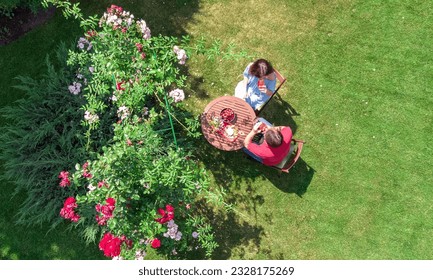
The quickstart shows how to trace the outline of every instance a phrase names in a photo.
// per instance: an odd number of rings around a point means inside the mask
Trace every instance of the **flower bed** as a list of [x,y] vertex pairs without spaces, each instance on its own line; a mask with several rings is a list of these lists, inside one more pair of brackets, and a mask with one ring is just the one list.
[[[61,1],[49,1],[65,9],[65,13],[81,18],[82,24],[86,29],[85,35],[78,40],[76,49],[69,52],[68,65],[77,71],[68,88],[70,94],[85,101],[81,109],[83,113],[81,123],[87,130],[85,148],[91,156],[76,164],[75,169],[59,170],[57,188],[63,189],[68,194],[60,211],[61,217],[83,227],[86,237],[91,240],[99,239],[99,249],[109,258],[144,259],[148,250],[154,250],[168,258],[184,258],[189,251],[202,249],[208,257],[217,245],[213,239],[212,229],[198,213],[195,203],[198,197],[205,197],[209,192],[207,174],[186,148],[177,146],[176,137],[190,137],[198,125],[183,115],[181,101],[186,97],[182,88],[187,77],[180,75],[179,67],[185,64],[188,56],[175,37],[153,36],[144,19],[136,19],[134,15],[118,6],[112,5],[99,20],[95,18],[84,19],[77,7]],[[99,136],[108,126],[112,128],[113,137],[106,146],[98,142]],[[187,132],[176,136],[175,131],[181,128]]]

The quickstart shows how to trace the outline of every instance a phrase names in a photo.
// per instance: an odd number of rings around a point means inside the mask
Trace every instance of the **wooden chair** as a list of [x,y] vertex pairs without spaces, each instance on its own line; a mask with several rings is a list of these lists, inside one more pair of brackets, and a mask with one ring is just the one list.
[[281,73],[274,68],[274,71],[276,75],[276,79],[278,80],[278,86],[275,91],[272,95],[260,108],[255,110],[256,116],[258,116],[268,104],[271,100],[277,93],[281,87],[286,81],[286,79],[285,77],[281,75]]
[[290,148],[289,152],[285,158],[277,165],[273,166],[272,167],[280,171],[281,172],[289,173],[289,170],[293,167],[300,157],[300,155],[302,151],[303,145],[305,141],[292,138],[291,142],[292,144]]

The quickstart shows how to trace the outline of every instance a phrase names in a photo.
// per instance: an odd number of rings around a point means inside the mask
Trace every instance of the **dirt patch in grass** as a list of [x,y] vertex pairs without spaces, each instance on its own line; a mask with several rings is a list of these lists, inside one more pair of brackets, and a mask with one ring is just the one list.
[[0,16],[0,45],[6,45],[10,43],[19,38],[34,28],[44,23],[50,19],[54,15],[55,11],[54,7],[47,9],[43,9],[36,13],[33,13],[31,10],[23,8],[18,8],[13,11],[14,16],[11,18],[4,16]]

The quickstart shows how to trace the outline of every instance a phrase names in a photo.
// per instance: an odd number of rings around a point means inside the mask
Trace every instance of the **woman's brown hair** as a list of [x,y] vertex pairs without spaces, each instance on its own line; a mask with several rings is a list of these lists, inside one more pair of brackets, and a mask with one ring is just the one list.
[[263,59],[257,59],[250,67],[249,72],[252,76],[253,75],[258,78],[261,78],[274,72],[274,70],[272,66],[267,60]]

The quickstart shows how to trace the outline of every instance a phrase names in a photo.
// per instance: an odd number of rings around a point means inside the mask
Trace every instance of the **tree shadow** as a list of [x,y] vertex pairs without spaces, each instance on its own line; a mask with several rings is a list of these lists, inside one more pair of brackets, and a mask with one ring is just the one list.
[[154,34],[159,34],[173,36],[178,36],[187,35],[185,28],[187,24],[192,22],[192,16],[199,11],[199,0],[165,0],[141,1],[137,2],[132,0],[130,2],[137,6],[134,7],[141,12],[140,16],[144,18]]
[[[248,258],[247,256],[249,252],[246,248],[251,248],[253,245],[255,251],[260,250],[261,240],[261,236],[263,232],[263,227],[250,224],[244,221],[239,221],[239,216],[236,212],[210,209],[205,201],[200,201],[201,206],[200,214],[209,218],[213,228],[215,240],[218,244],[218,245],[213,254],[212,259],[224,260],[232,257],[232,249],[237,247],[236,258],[243,259]],[[196,253],[193,258],[199,257]],[[205,256],[201,256],[202,259]]]
[[146,0],[142,1],[130,0],[125,0],[114,3],[110,0],[103,0],[101,1],[84,1],[79,5],[83,7],[83,11],[95,11],[100,17],[105,12],[107,8],[114,4],[121,6],[125,10],[130,11],[137,18],[141,18],[145,20],[147,25],[151,30],[153,36],[159,35],[178,36],[187,35],[185,28],[186,24],[192,21],[192,16],[198,11],[200,0]]

